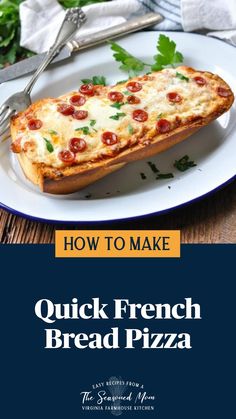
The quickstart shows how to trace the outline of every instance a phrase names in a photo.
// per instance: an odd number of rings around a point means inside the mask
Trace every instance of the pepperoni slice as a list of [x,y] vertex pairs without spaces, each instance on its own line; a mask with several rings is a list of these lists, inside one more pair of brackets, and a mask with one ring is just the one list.
[[91,83],[87,84],[85,84],[81,85],[80,90],[79,88],[80,93],[84,94],[88,96],[93,96],[94,94],[94,85]]
[[88,111],[84,110],[76,110],[72,115],[73,118],[78,120],[82,120],[87,118],[88,116]]
[[200,86],[202,86],[206,85],[206,81],[203,77],[197,76],[192,79]]
[[37,130],[41,128],[43,124],[41,120],[37,119],[33,119],[29,120],[28,124],[28,128],[31,130]]
[[228,89],[222,87],[218,87],[217,90],[218,95],[222,97],[227,97],[231,96],[231,91]]
[[112,145],[116,144],[118,142],[118,138],[116,134],[112,132],[107,131],[102,134],[102,142],[107,145],[109,146]]
[[178,93],[174,92],[169,92],[167,95],[168,100],[173,103],[178,103],[182,101],[182,98]]
[[143,122],[147,121],[148,117],[148,113],[146,111],[139,109],[138,109],[134,111],[132,115],[133,119],[139,122]]
[[73,114],[75,110],[73,106],[65,103],[64,103],[57,105],[57,111],[62,114],[66,116],[72,115]]
[[73,95],[70,99],[70,103],[75,106],[83,106],[85,104],[86,100],[87,99],[83,96],[79,95]]
[[142,90],[142,84],[141,84],[138,82],[132,81],[134,82],[129,82],[126,86],[127,89],[132,92],[137,92],[141,90]]
[[114,91],[112,91],[108,93],[108,97],[111,101],[116,102],[122,102],[124,97],[124,95],[120,92]]
[[63,150],[59,152],[58,156],[61,161],[65,163],[70,164],[74,162],[75,158],[75,154],[69,150]]
[[171,129],[171,124],[168,120],[164,119],[160,119],[157,123],[156,127],[158,132],[161,133],[166,133],[170,131]]
[[87,146],[86,142],[83,138],[79,138],[75,137],[73,138],[71,138],[69,142],[69,150],[73,153],[83,152],[86,148]]
[[127,100],[129,104],[139,104],[141,102],[140,98],[134,95],[131,95],[127,97]]

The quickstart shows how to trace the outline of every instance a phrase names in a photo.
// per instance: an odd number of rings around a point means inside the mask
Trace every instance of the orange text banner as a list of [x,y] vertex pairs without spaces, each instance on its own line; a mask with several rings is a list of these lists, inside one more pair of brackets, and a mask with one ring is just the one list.
[[93,257],[165,257],[180,257],[180,230],[112,230],[108,231],[104,230],[100,230],[96,231],[92,230],[70,231],[72,230],[57,230],[55,238],[55,257],[80,257],[84,258]]

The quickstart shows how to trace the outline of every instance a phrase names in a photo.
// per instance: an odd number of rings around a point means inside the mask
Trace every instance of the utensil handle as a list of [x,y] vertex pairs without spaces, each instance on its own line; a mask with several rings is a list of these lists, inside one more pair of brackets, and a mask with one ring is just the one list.
[[162,22],[163,18],[160,14],[154,13],[148,13],[143,16],[133,19],[125,23],[120,24],[96,33],[90,35],[77,41],[73,40],[73,41],[67,43],[67,44],[71,51],[75,52],[76,51],[91,47],[101,43],[115,38],[123,35],[137,31],[156,24]]
[[33,75],[30,81],[25,88],[24,91],[26,94],[30,94],[31,91],[38,78],[45,69],[50,63],[58,54],[63,46],[72,38],[80,26],[85,22],[86,18],[84,12],[79,8],[71,8],[66,12],[65,17],[59,30],[58,34],[54,43],[49,50],[41,64]]

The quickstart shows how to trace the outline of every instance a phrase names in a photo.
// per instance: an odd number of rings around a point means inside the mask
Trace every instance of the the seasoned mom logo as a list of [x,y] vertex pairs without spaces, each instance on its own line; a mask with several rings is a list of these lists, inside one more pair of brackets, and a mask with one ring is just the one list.
[[145,385],[132,380],[125,380],[120,377],[113,376],[106,380],[92,384],[88,390],[80,392],[81,400],[81,410],[86,411],[95,412],[100,411],[109,412],[116,417],[126,412],[141,412],[139,411],[154,412],[156,400],[156,395],[146,392]]

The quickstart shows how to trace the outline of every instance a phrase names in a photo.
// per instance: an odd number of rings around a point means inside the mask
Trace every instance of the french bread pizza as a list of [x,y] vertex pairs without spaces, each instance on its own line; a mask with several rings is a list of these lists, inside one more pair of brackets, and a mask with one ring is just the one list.
[[233,94],[229,86],[218,76],[208,72],[203,72],[184,66],[171,68],[137,77],[113,86],[105,86],[89,84],[81,86],[79,90],[64,95],[58,98],[50,98],[39,100],[24,111],[14,115],[11,121],[12,151],[17,154],[21,166],[27,178],[40,187],[43,192],[54,194],[66,194],[74,192],[121,168],[132,161],[146,158],[163,151],[187,138],[198,130],[229,110],[234,100]]

